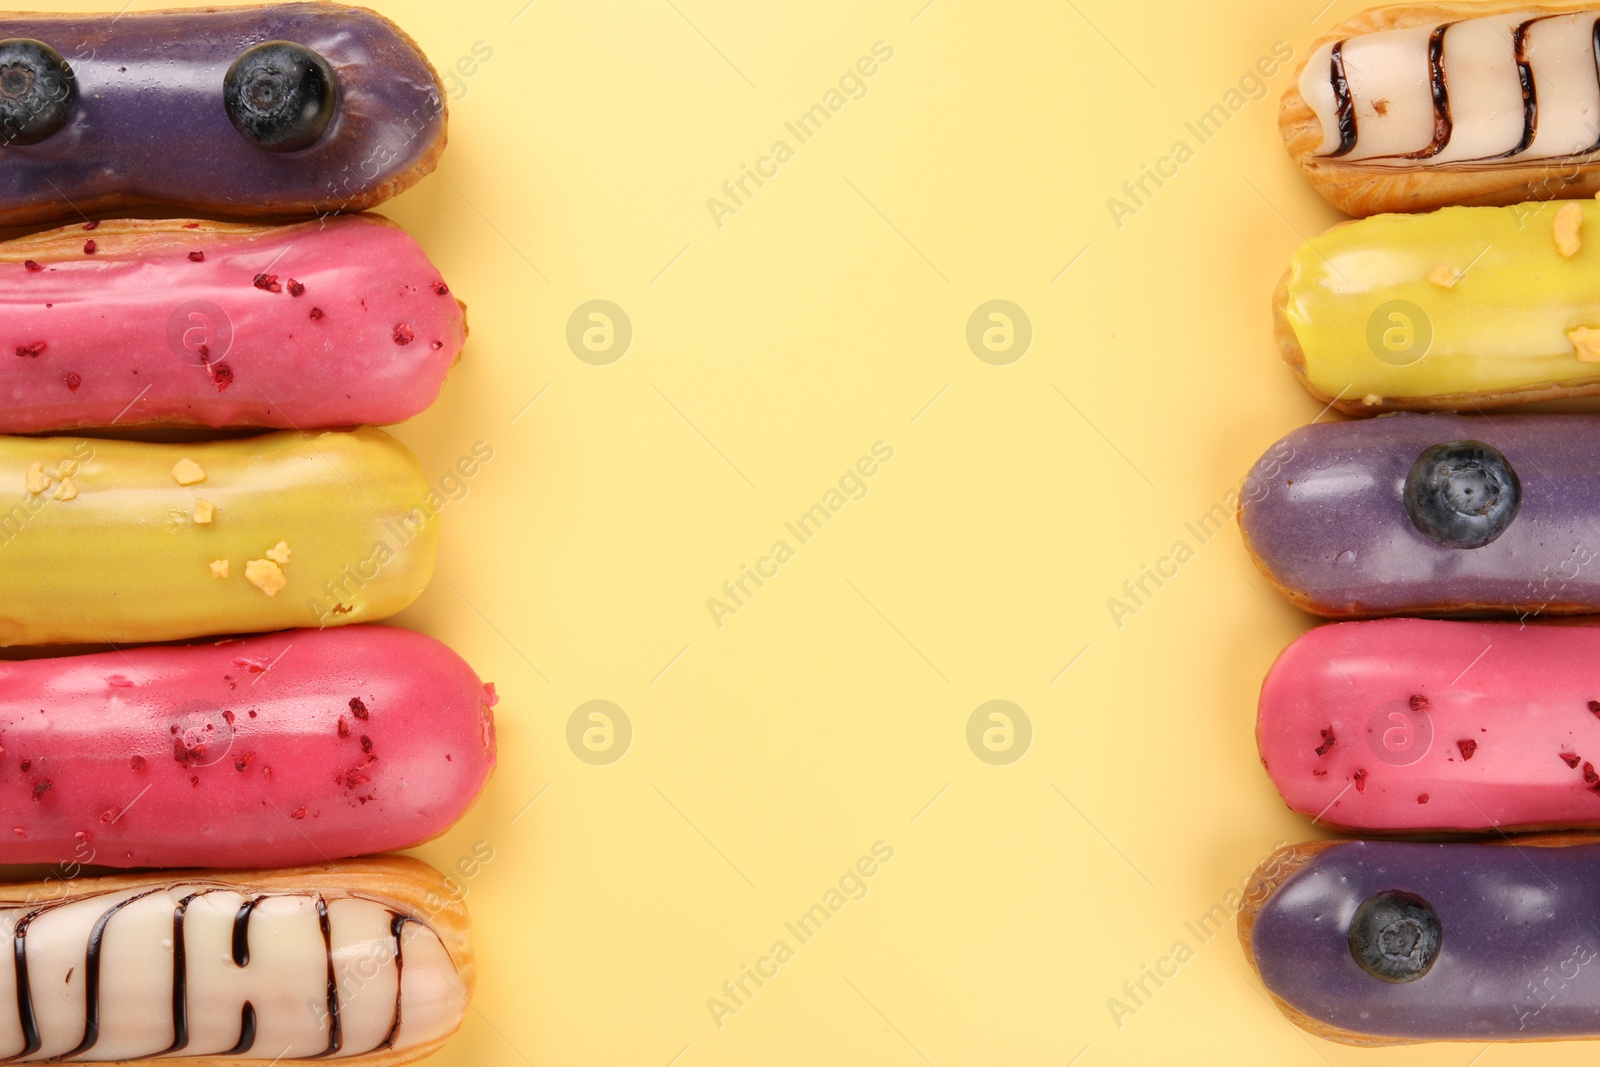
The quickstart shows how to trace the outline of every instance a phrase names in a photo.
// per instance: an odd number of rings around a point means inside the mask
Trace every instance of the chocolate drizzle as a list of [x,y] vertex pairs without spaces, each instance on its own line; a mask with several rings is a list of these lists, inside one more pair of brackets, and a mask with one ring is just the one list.
[[1430,89],[1434,119],[1434,133],[1430,144],[1416,152],[1405,154],[1400,158],[1423,159],[1435,156],[1442,152],[1448,144],[1453,131],[1453,122],[1450,110],[1448,87],[1444,63],[1444,42],[1446,33],[1454,23],[1446,23],[1435,28],[1430,34],[1428,42],[1428,62]]
[[43,1046],[33,1007],[32,995],[25,949],[27,928],[35,918],[50,908],[41,908],[28,913],[19,920],[13,930],[13,954],[16,978],[16,994],[20,1026],[24,1039],[24,1046],[21,1052],[9,1059],[20,1059],[33,1055]]
[[[140,899],[178,887],[169,883],[128,895],[111,904],[95,921],[87,938],[84,973],[85,997],[84,1032],[77,1046],[51,1060],[71,1060],[94,1048],[100,1039],[100,979],[102,950],[110,921],[122,909]],[[185,920],[189,906],[197,898],[214,892],[238,890],[234,886],[208,885],[186,894],[173,905],[171,1003],[174,1039],[164,1050],[140,1058],[159,1058],[186,1050],[190,1042]],[[27,931],[35,919],[61,905],[84,899],[81,895],[32,908],[17,921],[12,934],[18,1016],[24,1047],[12,1056],[0,1058],[0,1063],[25,1059],[38,1053],[44,1045],[35,1011],[26,950]],[[326,1007],[329,1031],[325,1050],[299,1059],[317,1059],[338,1055],[343,1049],[343,1031],[332,927],[327,898],[316,893],[315,907],[326,956]],[[392,1021],[383,1038],[368,1053],[393,1048],[402,1024],[403,971],[402,935],[408,922],[427,927],[422,919],[390,908],[389,932],[393,942],[396,989]],[[231,929],[231,958],[236,967],[246,968],[251,960],[249,926],[256,907],[275,893],[247,897],[234,914]],[[253,1048],[258,1035],[258,1012],[248,999],[241,1005],[238,1041],[229,1049],[204,1055],[243,1056]],[[355,897],[376,903],[373,898]]]
[[71,1059],[93,1047],[98,1041],[100,1034],[99,1027],[100,1009],[99,1000],[101,951],[106,927],[113,916],[132,903],[161,891],[158,887],[123,899],[113,905],[100,915],[91,930],[86,950],[85,967],[85,1028],[83,1036],[78,1045],[59,1058]]
[[1513,53],[1517,69],[1523,102],[1524,121],[1522,134],[1517,144],[1508,151],[1491,158],[1503,158],[1517,155],[1527,150],[1536,135],[1538,115],[1537,94],[1532,67],[1527,55],[1527,38],[1529,30],[1535,23],[1553,16],[1538,16],[1516,25],[1512,35]]
[[187,909],[192,900],[211,890],[204,890],[184,896],[173,909],[173,974],[171,990],[171,1004],[174,1036],[172,1044],[157,1055],[165,1055],[179,1051],[187,1046],[189,1039],[187,1020],[187,967],[184,925]]
[[1344,40],[1339,40],[1332,46],[1330,58],[1330,80],[1335,99],[1336,115],[1340,139],[1339,147],[1329,155],[1335,157],[1345,155],[1354,149],[1357,139],[1357,123],[1353,99],[1343,57]]
[[243,1005],[241,1012],[241,1024],[239,1041],[234,1046],[219,1055],[226,1056],[236,1056],[241,1055],[249,1051],[255,1042],[257,1021],[256,1013],[252,1003],[247,1000]]
[[319,923],[325,946],[327,961],[327,1011],[329,1022],[329,1044],[323,1052],[310,1058],[321,1058],[337,1054],[342,1048],[342,1030],[337,981],[332,948],[331,925],[325,898],[320,893],[315,900]]
[[[1454,162],[1475,163],[1519,157],[1531,148],[1539,130],[1538,81],[1529,52],[1529,35],[1534,24],[1569,13],[1535,15],[1511,27],[1510,41],[1522,102],[1522,131],[1516,143],[1505,151]],[[1445,61],[1445,34],[1455,23],[1444,23],[1433,28],[1428,35],[1427,59],[1433,126],[1430,143],[1415,151],[1377,158],[1405,160],[1426,160],[1439,156],[1449,146],[1454,126]],[[1339,144],[1323,158],[1335,158],[1349,154],[1357,147],[1358,133],[1356,110],[1343,52],[1349,38],[1335,41],[1330,48],[1330,77]],[[1600,82],[1600,17],[1590,27],[1590,44],[1597,82]],[[1553,156],[1540,162],[1600,153],[1599,134],[1590,146],[1562,156]]]
[[253,911],[264,897],[256,896],[245,901],[236,913],[232,929],[231,955],[235,965],[242,968],[248,965],[250,956],[248,934],[249,922]]
[[403,927],[408,923],[416,923],[422,925],[419,920],[412,916],[396,912],[391,912],[390,932],[393,939],[393,947],[396,976],[396,990],[394,1012],[391,1026],[383,1039],[371,1052],[393,1048],[402,1020],[403,968],[403,950],[402,937]]
[[[1597,18],[1591,30],[1591,48],[1595,63],[1597,82],[1600,82],[1600,18]],[[1589,154],[1600,150],[1600,133],[1598,133],[1595,142],[1579,154]]]

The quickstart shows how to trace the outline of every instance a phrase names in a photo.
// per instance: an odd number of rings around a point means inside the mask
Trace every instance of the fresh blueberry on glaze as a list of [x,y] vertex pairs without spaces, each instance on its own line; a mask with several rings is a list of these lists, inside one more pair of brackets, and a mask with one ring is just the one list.
[[1470,549],[1485,546],[1500,536],[1516,517],[1520,506],[1520,481],[1506,456],[1490,445],[1471,439],[1436,444],[1423,452],[1408,473],[1404,489],[1405,510],[1419,531],[1444,547]]
[[1438,955],[1442,933],[1438,917],[1431,905],[1416,895],[1400,891],[1384,891],[1369,897],[1356,911],[1349,931],[1349,945],[1356,962],[1369,974],[1386,982],[1404,983],[1423,977],[1431,967]]
[[30,145],[42,141],[63,128],[74,115],[78,95],[78,87],[72,69],[57,51],[40,41],[22,38],[0,40],[0,145]]
[[270,41],[254,46],[240,55],[229,68],[224,81],[224,101],[230,120],[243,136],[258,147],[274,152],[287,152],[305,148],[320,139],[330,123],[336,107],[337,83],[333,70],[321,56],[306,47],[286,41]]

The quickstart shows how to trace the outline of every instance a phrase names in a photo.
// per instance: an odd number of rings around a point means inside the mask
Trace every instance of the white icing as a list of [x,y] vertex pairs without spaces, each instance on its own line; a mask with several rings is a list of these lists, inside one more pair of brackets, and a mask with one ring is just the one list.
[[[385,1043],[400,1011],[395,1048],[413,1047],[447,1035],[459,1022],[467,1002],[456,968],[435,931],[420,921],[402,925],[398,966],[391,920],[402,907],[352,894],[275,893],[246,895],[245,889],[177,883],[155,890],[122,890],[65,902],[0,906],[0,945],[11,948],[0,960],[0,1059],[19,1056],[25,1046],[15,962],[15,929],[19,920],[36,910],[24,938],[28,981],[40,1046],[25,1062],[66,1056],[83,1042],[89,1017],[87,946],[96,922],[121,903],[103,929],[98,976],[98,1040],[71,1060],[102,1061],[155,1056],[173,1044],[174,915],[180,901],[192,895],[183,923],[188,1043],[177,1056],[217,1055],[233,1048],[240,1038],[242,1008],[248,1000],[255,1012],[257,1037],[243,1058],[266,1060],[321,1056],[328,1048],[331,1026],[328,998],[329,963],[333,962],[342,1044],[330,1059],[366,1054]],[[234,920],[242,904],[260,895],[250,919],[248,964],[236,966],[232,952]],[[326,903],[331,947],[324,939],[317,908],[319,898]]]
[[1314,50],[1302,70],[1298,86],[1301,96],[1318,118],[1323,140],[1314,150],[1314,155],[1329,155],[1339,147],[1340,139],[1336,116],[1337,103],[1330,73],[1333,42],[1328,42]]
[[1512,152],[1520,143],[1525,127],[1525,110],[1520,78],[1512,44],[1513,31],[1527,17],[1514,14],[1462,21],[1450,27],[1444,38],[1443,57],[1453,131],[1447,144],[1431,161],[1437,164],[1485,159]]
[[402,1023],[396,1045],[412,1047],[445,1037],[454,1030],[465,1010],[467,1000],[457,972],[440,940],[428,929],[407,923],[402,933],[403,959]]
[[1592,32],[1594,13],[1558,16],[1539,21],[1529,28],[1525,55],[1536,74],[1538,120],[1534,140],[1522,158],[1554,158],[1585,152],[1600,142],[1600,78],[1597,74]]
[[[1343,159],[1404,154],[1423,150],[1432,142],[1434,131],[1432,100],[1428,70],[1428,43],[1431,27],[1424,26],[1384,32],[1350,39],[1342,48],[1346,76],[1354,105],[1358,136],[1355,150]],[[1332,125],[1337,143],[1337,120],[1331,107],[1323,125]]]
[[[1439,24],[1376,32],[1346,39],[1341,46],[1356,128],[1355,146],[1339,160],[1385,166],[1481,166],[1569,156],[1590,150],[1600,137],[1600,75],[1596,72],[1593,32],[1600,9],[1549,17],[1531,11],[1461,20],[1450,25],[1443,38],[1443,61],[1452,130],[1448,141],[1438,153],[1406,158],[1429,148],[1435,137],[1434,109],[1429,69],[1428,40]],[[1314,154],[1332,157],[1340,145],[1336,96],[1331,75],[1332,42],[1316,49],[1301,74],[1299,92],[1318,119],[1323,136]],[[1525,137],[1525,107],[1512,38],[1518,25],[1531,21],[1524,50],[1533,76],[1538,116],[1533,140],[1522,152],[1507,156]]]

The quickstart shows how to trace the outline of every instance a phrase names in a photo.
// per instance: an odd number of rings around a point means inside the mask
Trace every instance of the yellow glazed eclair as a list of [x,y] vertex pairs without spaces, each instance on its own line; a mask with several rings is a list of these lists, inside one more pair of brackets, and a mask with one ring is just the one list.
[[0,437],[0,645],[134,643],[378,620],[402,610],[420,594],[432,573],[438,536],[437,508],[417,460],[403,445],[377,429],[309,434],[287,431],[245,439],[193,444],[161,444],[78,438]]
[[475,983],[468,912],[443,875],[417,860],[388,856],[289,869],[245,872],[171,871],[15,885],[0,888],[0,936],[8,940],[8,963],[0,967],[0,1053],[13,1060],[63,1062],[156,1060],[190,1066],[328,1059],[355,1067],[396,1067],[439,1049],[464,1018]]
[[1600,202],[1585,200],[1492,207],[1452,207],[1421,215],[1388,214],[1342,224],[1300,247],[1273,298],[1277,337],[1284,357],[1312,393],[1348,413],[1486,407],[1560,398],[1600,395]]
[[1462,2],[1372,8],[1342,23],[1314,43],[1280,106],[1280,128],[1288,151],[1319,193],[1338,209],[1359,217],[1387,211],[1419,211],[1452,204],[1504,205],[1520,201],[1591,195],[1600,189],[1600,81],[1596,63],[1596,32],[1600,5],[1522,5],[1511,7]]

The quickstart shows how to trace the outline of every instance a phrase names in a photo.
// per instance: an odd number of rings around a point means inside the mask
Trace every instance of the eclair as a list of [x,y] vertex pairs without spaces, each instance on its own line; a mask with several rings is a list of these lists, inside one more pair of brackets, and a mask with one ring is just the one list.
[[1454,207],[1419,215],[1388,214],[1343,224],[1300,246],[1273,299],[1276,334],[1283,356],[1311,394],[1349,414],[1372,414],[1393,410],[1486,408],[1543,400],[1600,395],[1600,204],[1589,200],[1497,207]]
[[0,664],[0,863],[72,863],[116,867],[227,867],[290,866],[413,847],[447,830],[477,798],[494,766],[493,693],[454,652],[432,638],[400,628],[357,626],[291,631],[203,645],[149,647]]
[[1237,920],[1244,953],[1273,1000],[1289,1019],[1317,1036],[1354,1045],[1388,1045],[1430,1041],[1532,1041],[1600,1037],[1600,946],[1593,919],[1600,902],[1600,835],[1553,835],[1520,838],[1514,843],[1431,844],[1375,841],[1316,841],[1280,849],[1250,879]]
[[1596,62],[1596,30],[1600,6],[1493,7],[1465,2],[1403,5],[1370,9],[1344,22],[1315,42],[1282,101],[1279,122],[1286,148],[1317,191],[1335,207],[1352,215],[1423,211],[1450,204],[1503,205],[1520,201],[1585,197],[1600,191],[1600,125],[1600,78]]
[[365,210],[401,192],[432,170],[446,143],[446,104],[438,75],[410,38],[375,11],[343,4],[294,3],[259,6],[82,15],[0,14],[0,63],[16,74],[16,88],[0,98],[0,226],[147,207],[220,217],[271,217]]
[[424,410],[435,399],[467,336],[462,306],[412,237],[383,218],[362,214],[284,226],[179,220],[103,222],[88,230],[79,224],[0,244],[0,433],[26,433],[147,425],[315,429],[400,422]]
[[1435,414],[1395,414],[1367,420],[1310,424],[1289,434],[1265,453],[1248,478],[1252,491],[1239,508],[1239,523],[1247,548],[1268,580],[1290,601],[1307,611],[1333,619],[1407,614],[1450,615],[1491,613],[1517,616],[1600,613],[1600,567],[1594,566],[1600,506],[1600,416],[1523,414],[1493,417]]
[[467,912],[442,875],[417,860],[396,856],[269,871],[167,871],[0,886],[0,937],[8,940],[10,962],[0,968],[0,1055],[15,1060],[66,1062],[155,1060],[188,1065],[326,1059],[363,1067],[393,1067],[433,1053],[460,1026],[470,1001],[475,975]]
[[381,619],[400,611],[420,595],[431,576],[437,548],[439,501],[410,450],[380,430],[304,434],[285,431],[244,439],[172,444],[62,437],[0,437],[0,645],[140,643],[289,628],[333,626]]
[[1588,621],[1563,625],[1400,618],[1337,623],[1311,629],[1283,651],[1266,677],[1259,699],[1256,738],[1263,765],[1288,806],[1322,826],[1360,834],[1484,833],[1551,828],[1600,829],[1600,673],[1600,626]]

